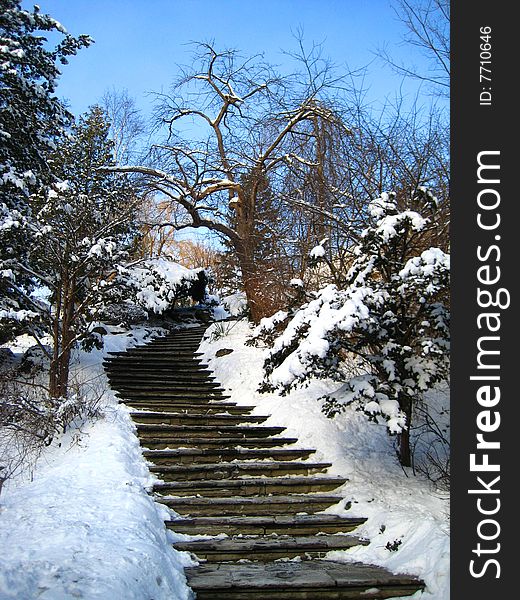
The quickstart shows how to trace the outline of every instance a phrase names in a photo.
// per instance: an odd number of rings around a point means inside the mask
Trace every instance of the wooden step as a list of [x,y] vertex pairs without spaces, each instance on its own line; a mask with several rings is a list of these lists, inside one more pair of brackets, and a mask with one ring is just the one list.
[[194,448],[207,449],[234,448],[239,446],[246,448],[270,448],[284,446],[296,443],[298,438],[281,438],[277,437],[259,438],[244,438],[230,437],[206,438],[188,437],[180,438],[151,438],[141,439],[141,445],[149,449],[157,449]]
[[230,399],[229,395],[223,394],[218,391],[207,393],[200,393],[187,391],[169,392],[162,392],[141,390],[137,391],[115,391],[116,395],[122,398],[137,400],[140,399],[159,399],[163,401],[170,400],[178,402],[197,402],[208,403],[212,401],[223,400]]
[[224,402],[195,403],[191,402],[177,403],[174,401],[170,402],[149,400],[149,401],[128,400],[126,403],[131,408],[142,410],[148,410],[156,412],[173,412],[181,414],[198,414],[202,415],[213,414],[218,414],[247,415],[256,407],[252,406],[243,406],[232,403]]
[[172,482],[161,482],[154,484],[153,491],[160,494],[183,496],[194,496],[199,495],[209,497],[244,496],[278,494],[301,494],[317,492],[325,492],[335,490],[346,482],[346,478],[328,476],[324,477],[295,477],[256,477],[236,479],[210,479],[194,481]]
[[283,432],[285,427],[252,426],[214,425],[159,425],[137,424],[137,431],[140,438],[145,439],[148,437],[153,438],[164,438],[187,437],[205,438],[234,437],[239,438],[252,437],[257,438],[275,436]]
[[272,535],[270,534],[301,536],[321,534],[348,533],[364,523],[367,519],[361,518],[341,517],[336,515],[320,514],[310,515],[277,515],[255,516],[224,516],[182,517],[165,522],[167,527],[175,532],[193,535],[200,535],[202,531],[206,535],[216,535],[224,533],[230,535]]
[[174,543],[174,549],[192,553],[200,560],[211,562],[249,560],[257,562],[273,561],[285,558],[323,558],[327,552],[338,550],[345,550],[360,545],[368,545],[367,541],[352,535],[293,536],[270,536],[186,541]]
[[110,383],[117,387],[124,387],[130,384],[151,385],[155,385],[162,384],[163,386],[172,386],[173,388],[186,387],[188,386],[192,389],[208,390],[219,389],[223,391],[222,386],[217,382],[213,381],[209,381],[204,378],[197,380],[179,380],[177,376],[173,375],[165,375],[160,377],[140,375],[134,376],[130,382],[127,375],[114,374],[109,376]]
[[146,459],[157,465],[171,464],[172,460],[176,464],[210,463],[223,462],[234,460],[260,460],[264,459],[286,461],[308,458],[311,454],[315,453],[315,449],[290,449],[286,448],[276,449],[277,448],[268,449],[230,448],[231,449],[221,448],[219,449],[188,449],[166,450],[146,450],[142,453]]
[[135,423],[146,424],[197,425],[213,426],[254,423],[264,423],[268,418],[268,416],[258,416],[248,415],[250,416],[220,414],[216,415],[201,415],[185,414],[174,412],[139,412],[133,411],[130,414]]
[[[325,494],[293,494],[289,495],[255,496],[251,497],[238,496],[224,497],[199,497],[161,496],[156,496],[156,501],[168,506],[180,515],[191,515],[195,517],[207,515],[220,516],[244,516],[248,515],[261,516],[286,515],[304,513],[313,514],[324,510],[342,501],[343,497]],[[346,503],[345,510],[350,509],[350,503]]]
[[167,465],[150,467],[150,471],[166,482],[177,481],[182,481],[235,479],[243,477],[256,477],[260,476],[277,477],[296,474],[302,476],[325,472],[330,467],[332,463],[319,463],[288,461],[270,461],[268,462],[225,462],[190,465]]
[[253,600],[257,599],[288,600],[312,599],[316,600],[343,599],[385,599],[407,596],[424,589],[424,583],[416,578],[404,575],[395,575],[381,567],[352,562],[343,563],[321,560],[314,561],[259,563],[205,563],[196,567],[185,568],[188,584],[195,593],[198,600]]

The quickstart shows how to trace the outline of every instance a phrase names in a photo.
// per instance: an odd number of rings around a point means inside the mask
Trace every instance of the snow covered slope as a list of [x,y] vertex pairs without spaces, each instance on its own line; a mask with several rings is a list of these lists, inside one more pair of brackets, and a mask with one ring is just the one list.
[[[33,600],[62,600],[76,598],[107,600],[157,600],[188,599],[192,594],[184,581],[183,564],[191,564],[186,554],[174,551],[171,546],[171,538],[162,521],[169,516],[165,508],[153,501],[146,491],[153,481],[146,466],[127,408],[117,404],[111,392],[106,392],[103,400],[105,416],[99,420],[71,430],[47,450],[39,460],[31,482],[21,478],[6,482],[0,501],[0,599]],[[102,353],[94,352],[90,354],[80,353],[75,367],[76,377],[95,384],[97,389],[108,386],[101,364]],[[104,352],[122,349],[126,346],[139,344],[151,333],[137,328],[130,336],[123,334],[107,336]]]
[[[219,381],[229,390],[230,400],[240,404],[257,405],[253,414],[272,414],[264,425],[281,425],[287,428],[283,435],[298,438],[300,447],[313,447],[319,449],[314,458],[332,463],[330,474],[345,476],[350,480],[340,490],[353,505],[347,514],[353,517],[368,517],[367,522],[355,532],[372,540],[368,546],[359,546],[346,551],[335,551],[327,555],[329,559],[344,561],[360,561],[384,566],[395,572],[417,575],[426,582],[428,589],[413,596],[425,600],[447,600],[449,596],[449,540],[448,499],[434,490],[431,483],[423,478],[414,476],[399,465],[384,423],[378,425],[368,422],[366,416],[351,409],[333,419],[328,418],[321,412],[318,398],[338,387],[333,382],[315,381],[308,387],[294,391],[284,396],[258,393],[257,389],[262,379],[262,367],[265,350],[244,345],[252,330],[245,320],[234,323],[216,324],[207,330],[201,349]],[[231,353],[216,358],[216,352],[222,348],[233,349]],[[224,337],[212,340],[218,330],[225,332]],[[332,507],[325,512],[341,514],[341,509]]]

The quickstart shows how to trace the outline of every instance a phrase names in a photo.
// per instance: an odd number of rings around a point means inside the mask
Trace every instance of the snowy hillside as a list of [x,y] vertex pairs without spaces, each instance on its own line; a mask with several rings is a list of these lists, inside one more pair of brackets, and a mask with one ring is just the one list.
[[[346,476],[349,480],[340,491],[351,505],[347,515],[354,517],[368,517],[368,521],[355,532],[372,540],[370,545],[328,554],[333,560],[360,561],[385,566],[393,571],[417,575],[426,581],[427,589],[424,593],[417,593],[417,597],[432,600],[446,600],[449,596],[449,503],[447,497],[434,489],[431,483],[423,478],[414,476],[400,466],[384,423],[377,425],[369,422],[362,413],[350,409],[331,420],[322,413],[317,399],[338,387],[333,382],[315,381],[309,387],[294,391],[284,396],[258,393],[257,389],[263,378],[262,366],[266,351],[245,345],[253,330],[245,320],[223,324],[214,324],[207,332],[201,348],[220,382],[228,389],[232,400],[240,404],[256,404],[255,414],[272,414],[267,423],[285,426],[287,436],[298,438],[300,447],[317,447],[316,459],[331,462],[330,474]],[[225,348],[234,350],[230,353],[219,357],[215,356],[217,350]],[[326,512],[342,514],[342,503]],[[226,334],[220,338],[219,332]]]
[[[79,423],[44,451],[29,479],[26,473],[6,482],[0,497],[0,546],[5,549],[0,556],[0,599],[28,600],[35,598],[58,600],[73,598],[127,600],[189,598],[182,566],[191,562],[187,555],[173,550],[162,520],[169,516],[167,510],[153,501],[146,491],[153,481],[142,455],[133,424],[124,405],[118,405],[108,386],[101,362],[104,353],[139,344],[158,333],[136,328],[130,334],[113,330],[113,334],[106,337],[104,352],[80,353],[74,366],[74,379],[83,381],[90,394],[103,392],[101,403],[103,416],[94,422]],[[27,339],[19,339],[19,345],[11,347],[15,353],[27,345]]]
[[[154,481],[147,468],[127,408],[118,404],[109,389],[101,364],[104,353],[136,345],[160,332],[136,328],[129,334],[112,328],[103,352],[79,353],[74,368],[75,377],[89,383],[90,391],[104,389],[102,401],[103,416],[92,423],[78,423],[43,453],[30,479],[22,475],[7,481],[0,497],[0,542],[8,550],[0,558],[0,600],[38,598],[53,600],[73,598],[188,599],[191,593],[185,582],[183,567],[193,563],[187,554],[174,551],[170,543],[179,537],[166,532],[163,523],[169,512],[146,493]],[[449,564],[448,503],[425,479],[411,475],[400,467],[384,424],[370,424],[362,413],[351,410],[329,420],[322,412],[316,399],[331,389],[332,382],[320,381],[286,395],[261,394],[256,391],[262,378],[263,349],[244,345],[253,330],[246,321],[213,324],[207,331],[201,349],[220,382],[228,389],[233,402],[256,405],[255,414],[272,414],[266,424],[285,425],[287,435],[298,438],[300,447],[316,447],[316,459],[333,463],[329,473],[349,478],[340,491],[346,500],[326,512],[369,518],[356,533],[371,540],[369,545],[330,553],[327,557],[337,561],[361,561],[385,566],[393,571],[421,576],[428,588],[418,599],[444,600],[449,597]],[[23,348],[23,339],[12,348],[15,353]],[[216,358],[219,349],[233,350]]]

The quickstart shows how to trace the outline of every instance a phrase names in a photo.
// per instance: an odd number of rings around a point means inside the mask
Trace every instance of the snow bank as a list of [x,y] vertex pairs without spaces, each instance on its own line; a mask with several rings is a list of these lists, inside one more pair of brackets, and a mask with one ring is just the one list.
[[[28,600],[36,597],[45,600],[63,600],[71,598],[129,600],[184,600],[192,597],[183,572],[183,565],[191,563],[187,554],[174,551],[171,545],[173,537],[164,527],[164,519],[169,517],[169,510],[153,501],[146,491],[153,483],[142,454],[127,407],[117,404],[111,393],[104,397],[105,414],[102,419],[72,430],[45,452],[38,464],[32,482],[14,481],[4,488],[0,501],[0,547],[9,550],[0,554],[0,599]],[[90,354],[80,353],[74,368],[75,376],[91,384],[91,390],[107,385],[101,366],[102,353],[96,351]],[[139,328],[129,335],[117,334],[113,327],[111,335],[107,336],[105,351],[119,350],[141,342],[152,333]]]

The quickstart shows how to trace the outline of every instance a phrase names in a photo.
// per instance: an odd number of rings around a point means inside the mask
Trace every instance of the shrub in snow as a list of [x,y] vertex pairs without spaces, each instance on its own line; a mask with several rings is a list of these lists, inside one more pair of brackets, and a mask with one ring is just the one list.
[[100,308],[97,315],[100,321],[108,324],[117,325],[128,327],[131,325],[145,322],[148,318],[148,312],[143,308],[131,303],[121,303],[117,304],[109,304]]
[[70,390],[66,398],[53,398],[43,386],[14,379],[15,373],[6,373],[0,379],[0,462],[5,469],[1,476],[8,478],[22,470],[29,468],[38,457],[42,449],[74,425],[78,426],[101,415],[100,404],[101,394],[82,393],[79,385]]
[[244,292],[236,292],[225,296],[222,299],[222,303],[225,309],[226,309],[230,316],[239,317],[246,317],[248,310],[247,299]]
[[208,279],[204,268],[189,269],[165,257],[160,257],[125,266],[119,266],[117,277],[109,283],[113,289],[113,294],[123,300],[130,301],[151,313],[161,315],[173,308],[179,300],[190,298],[201,301],[206,297],[205,288]]
[[[346,278],[348,284],[341,289],[334,285],[324,287],[295,313],[275,340],[265,362],[265,379],[262,389],[286,391],[312,377],[329,377],[345,382],[337,394],[326,399],[324,409],[331,416],[350,404],[357,406],[373,419],[384,417],[390,433],[399,435],[399,456],[403,465],[410,465],[409,429],[412,421],[414,405],[422,393],[447,376],[449,367],[449,311],[447,303],[449,284],[449,256],[439,249],[424,247],[432,220],[422,215],[435,210],[435,199],[427,190],[420,188],[411,202],[422,207],[421,213],[414,210],[399,211],[394,194],[384,194],[369,205],[370,225],[363,233],[355,252],[356,257]],[[263,335],[283,317],[275,315],[268,323],[261,324],[257,335]]]

